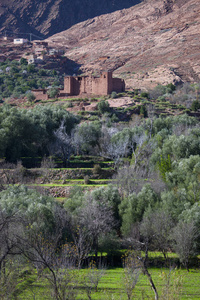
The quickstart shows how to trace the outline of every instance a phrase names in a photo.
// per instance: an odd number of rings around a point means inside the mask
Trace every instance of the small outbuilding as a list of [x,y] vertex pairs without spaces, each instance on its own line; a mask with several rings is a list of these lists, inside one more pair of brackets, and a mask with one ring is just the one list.
[[17,39],[14,39],[14,44],[17,45],[22,45],[27,43],[28,41],[28,39],[19,38],[15,38]]

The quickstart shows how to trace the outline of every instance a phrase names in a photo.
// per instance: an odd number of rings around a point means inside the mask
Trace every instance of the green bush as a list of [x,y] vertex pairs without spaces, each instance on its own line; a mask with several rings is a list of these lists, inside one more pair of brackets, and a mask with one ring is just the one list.
[[147,98],[149,98],[149,94],[146,92],[142,92],[140,95],[141,97],[149,99]]
[[26,59],[22,57],[20,60],[20,64],[23,65],[28,65],[27,59]]
[[195,100],[192,102],[191,109],[193,111],[198,111],[196,110],[200,109],[200,104],[199,100]]
[[102,100],[98,103],[97,107],[98,109],[98,111],[102,114],[106,113],[104,112],[109,112],[110,111],[110,107],[108,101]]
[[112,122],[118,122],[119,120],[119,118],[115,115],[117,114],[112,114],[111,119]]
[[58,89],[56,88],[50,88],[47,93],[50,98],[55,98],[58,94]]
[[166,86],[166,91],[169,93],[171,93],[176,90],[176,86],[171,83],[167,85]]
[[114,90],[111,94],[111,98],[114,99],[118,97],[116,92]]
[[88,175],[87,175],[85,176],[84,177],[84,184],[86,185],[90,183],[90,180]]
[[45,70],[44,69],[40,69],[38,72],[39,75],[42,76],[46,76],[47,75]]
[[31,92],[28,92],[26,96],[28,101],[31,102],[32,102],[36,99],[35,95]]
[[93,115],[89,117],[90,122],[91,121],[95,121],[99,120],[99,117],[95,115]]
[[102,169],[100,165],[99,164],[95,164],[92,170],[93,174],[96,175],[100,175],[102,171]]
[[73,107],[73,103],[71,101],[69,102],[65,105],[66,108],[70,108]]
[[147,110],[145,105],[142,105],[140,109],[140,115],[143,115],[146,119],[147,115]]

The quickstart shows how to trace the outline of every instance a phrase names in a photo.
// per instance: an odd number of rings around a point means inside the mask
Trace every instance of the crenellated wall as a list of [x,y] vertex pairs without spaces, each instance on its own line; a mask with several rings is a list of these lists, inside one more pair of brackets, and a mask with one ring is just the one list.
[[64,82],[64,92],[69,95],[71,96],[76,95],[91,94],[96,95],[107,95],[112,93],[112,91],[121,92],[125,91],[125,84],[124,80],[117,78],[112,78],[112,72],[103,72],[100,77],[88,76],[79,76],[73,77],[71,76],[65,77]]
[[[83,94],[90,95],[107,95],[112,93],[112,91],[116,91],[117,93],[126,91],[125,90],[125,83],[123,79],[117,78],[112,78],[112,72],[103,72],[100,77],[88,76],[75,76],[77,77],[68,76],[64,78],[64,90],[60,90],[60,93],[58,97],[85,95]],[[36,100],[48,100],[48,98],[47,89],[40,89],[38,90],[32,90],[36,97]]]

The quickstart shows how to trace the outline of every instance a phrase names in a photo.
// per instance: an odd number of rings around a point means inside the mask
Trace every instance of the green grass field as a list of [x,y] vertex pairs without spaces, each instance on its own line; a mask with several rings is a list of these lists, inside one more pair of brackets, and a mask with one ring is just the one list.
[[[149,268],[149,271],[157,288],[159,296],[159,299],[167,300],[190,299],[200,299],[200,269],[191,269],[189,273],[184,269],[168,271],[170,269],[160,268]],[[97,293],[94,289],[91,294],[91,299],[98,300],[102,299],[117,300],[123,300],[128,299],[125,291],[124,270],[121,268],[117,268],[113,269],[107,269],[101,278],[99,283]],[[48,282],[39,280],[34,282],[31,286],[20,295],[18,299],[36,299],[40,300],[52,299],[50,289]],[[155,299],[147,277],[141,273],[133,294],[133,299]],[[77,281],[75,289],[78,295],[76,299],[83,300],[89,299],[86,294],[86,287],[83,280],[86,276],[87,270],[80,270],[76,275],[75,281]]]

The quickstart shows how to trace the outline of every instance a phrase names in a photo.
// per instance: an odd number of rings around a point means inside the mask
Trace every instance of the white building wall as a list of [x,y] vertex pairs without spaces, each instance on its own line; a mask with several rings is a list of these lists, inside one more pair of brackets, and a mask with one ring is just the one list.
[[14,39],[14,44],[23,44],[28,42],[28,40],[27,39],[19,38],[18,39]]

